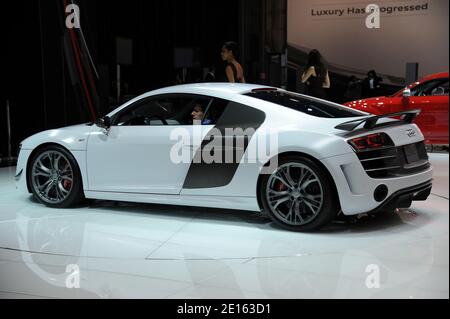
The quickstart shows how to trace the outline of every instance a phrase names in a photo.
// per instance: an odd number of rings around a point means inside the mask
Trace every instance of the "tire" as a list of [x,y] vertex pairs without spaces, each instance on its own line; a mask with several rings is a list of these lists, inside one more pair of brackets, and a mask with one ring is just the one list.
[[[260,187],[260,198],[264,209],[269,215],[273,222],[285,229],[293,231],[309,231],[318,229],[328,223],[336,217],[340,209],[338,197],[333,182],[324,171],[324,170],[311,160],[300,156],[296,157],[290,156],[291,157],[280,158],[278,168],[270,175],[266,174],[262,176]],[[288,170],[289,174],[285,174]]]
[[49,145],[43,147],[31,157],[27,172],[27,179],[34,196],[38,201],[49,207],[56,208],[67,208],[78,204],[84,200],[84,196],[81,173],[78,165],[73,155],[64,148],[57,145]]

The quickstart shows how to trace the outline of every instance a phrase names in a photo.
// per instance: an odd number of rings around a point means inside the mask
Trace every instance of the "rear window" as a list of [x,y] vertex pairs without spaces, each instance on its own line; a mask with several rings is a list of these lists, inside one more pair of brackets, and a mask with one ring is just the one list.
[[265,91],[255,91],[244,95],[270,102],[313,116],[325,118],[342,118],[364,116],[368,114],[350,108],[329,102],[316,100],[317,99],[304,96],[290,92],[269,90]]

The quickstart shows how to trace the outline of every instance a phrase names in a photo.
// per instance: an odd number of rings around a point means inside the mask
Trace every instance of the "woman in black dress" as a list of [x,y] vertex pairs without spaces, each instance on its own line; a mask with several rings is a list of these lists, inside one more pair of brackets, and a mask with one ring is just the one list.
[[233,83],[245,83],[244,73],[242,67],[236,59],[237,49],[237,44],[234,42],[227,42],[223,45],[221,53],[222,59],[228,63],[225,70],[226,72],[226,81]]
[[308,56],[308,62],[306,67],[306,71],[302,74],[302,83],[306,84],[308,89],[307,94],[311,96],[323,99],[326,99],[326,95],[325,88],[330,88],[330,81],[328,71],[325,65],[322,60],[319,50],[313,49],[315,50],[311,50]]

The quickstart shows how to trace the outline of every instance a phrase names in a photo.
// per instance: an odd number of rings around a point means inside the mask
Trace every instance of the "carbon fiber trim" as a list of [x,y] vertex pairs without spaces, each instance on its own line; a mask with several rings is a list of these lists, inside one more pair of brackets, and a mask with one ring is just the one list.
[[[222,187],[228,185],[232,180],[236,172],[240,162],[246,150],[253,135],[234,134],[228,137],[225,129],[235,129],[240,128],[244,131],[251,128],[254,133],[262,124],[266,117],[264,112],[254,108],[234,102],[230,102],[214,128],[221,133],[220,137],[214,135],[214,133],[208,134],[202,142],[201,148],[197,151],[191,164],[183,186],[184,189],[193,189]],[[210,156],[215,156],[207,145],[213,141],[222,147],[213,149],[220,151],[221,163],[206,163],[203,156],[207,151]],[[224,143],[229,139],[233,139],[233,148],[227,150]],[[230,163],[225,163],[226,158],[232,158],[235,160]],[[243,145],[243,150],[236,146]]]

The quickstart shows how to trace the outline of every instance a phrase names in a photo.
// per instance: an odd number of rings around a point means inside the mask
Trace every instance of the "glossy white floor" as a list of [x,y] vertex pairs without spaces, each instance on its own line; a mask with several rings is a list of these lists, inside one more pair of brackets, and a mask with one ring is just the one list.
[[[31,197],[17,192],[13,182],[14,168],[0,168],[0,298],[258,298],[449,298],[449,223],[448,154],[430,154],[436,171],[433,195],[425,202],[415,203],[412,208],[394,215],[360,219],[356,224],[334,223],[316,233],[294,233],[278,229],[266,219],[247,212],[106,202],[92,202],[89,207],[64,210],[51,210],[33,201]],[[79,277],[79,288],[66,288],[77,285]],[[375,279],[379,274],[379,288]]]

